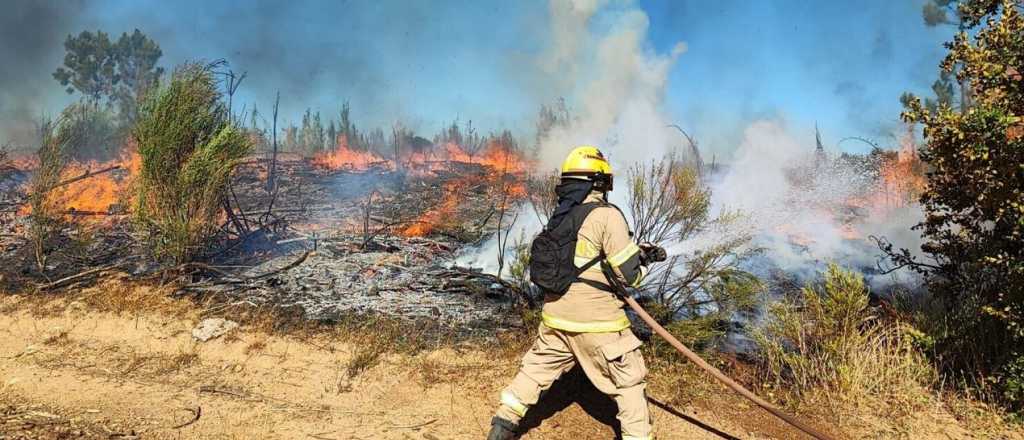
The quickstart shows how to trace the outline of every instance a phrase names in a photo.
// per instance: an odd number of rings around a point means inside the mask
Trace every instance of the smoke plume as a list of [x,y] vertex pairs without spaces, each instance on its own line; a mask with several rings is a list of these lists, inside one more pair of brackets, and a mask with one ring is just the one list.
[[[544,88],[535,91],[538,96],[564,96],[573,109],[568,124],[554,127],[540,142],[538,153],[541,168],[545,170],[557,169],[567,153],[576,145],[598,145],[609,157],[615,169],[624,170],[637,161],[646,161],[668,152],[680,138],[666,126],[672,123],[662,109],[668,73],[686,49],[685,43],[678,42],[669,53],[659,54],[646,47],[649,20],[644,12],[628,4],[615,7],[602,0],[551,0],[549,5],[551,38],[546,49],[534,62]],[[462,256],[457,263],[485,268],[492,273],[497,271],[495,254],[500,250],[497,239],[493,238],[481,247]],[[522,208],[517,216],[518,222],[510,231],[511,237],[529,240],[540,230],[541,224],[530,208]],[[624,206],[625,191],[611,192],[612,201]]]
[[[783,120],[762,120],[751,124],[745,131],[735,159],[714,181],[712,188],[713,210],[739,210],[745,214],[746,228],[755,231],[754,245],[763,249],[763,255],[755,263],[765,276],[771,270],[779,269],[803,279],[809,279],[831,262],[862,271],[877,288],[895,281],[912,282],[916,279],[907,271],[883,275],[876,269],[882,252],[867,238],[871,236],[885,237],[896,245],[916,251],[920,248],[921,238],[910,228],[922,219],[921,208],[915,204],[878,210],[871,213],[857,211],[850,206],[851,200],[877,193],[878,183],[868,170],[836,160],[827,153],[815,153],[816,146],[811,135],[794,136]],[[794,174],[800,166],[806,167],[802,185],[794,183]]]
[[[641,10],[631,7],[602,9],[603,1],[579,1],[567,2],[554,0],[550,3],[552,40],[548,49],[538,60],[540,69],[551,76],[551,83],[562,85],[555,96],[565,96],[576,110],[569,125],[555,127],[540,143],[540,161],[546,168],[555,168],[571,148],[577,145],[589,144],[601,146],[616,165],[625,166],[637,158],[654,157],[667,150],[678,137],[672,135],[667,126],[670,122],[664,112],[663,103],[668,73],[686,49],[685,43],[678,42],[669,53],[659,54],[645,47],[649,22],[647,15]],[[596,25],[593,20],[599,12],[603,14],[603,26]]]
[[[40,1],[16,1],[4,5],[0,20],[0,58],[4,64],[0,71],[0,145],[9,143],[14,147],[25,147],[36,143],[36,129],[41,117],[47,114],[50,97],[60,88],[50,75],[60,60],[63,49],[62,42],[67,32],[76,23],[76,17],[83,7],[81,1],[67,1],[63,2],[44,0]],[[39,70],[43,66],[54,66],[49,70]]]

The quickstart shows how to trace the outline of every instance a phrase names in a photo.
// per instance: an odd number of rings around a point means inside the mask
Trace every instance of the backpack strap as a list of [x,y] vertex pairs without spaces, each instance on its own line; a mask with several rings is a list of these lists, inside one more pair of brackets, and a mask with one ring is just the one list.
[[[587,270],[604,260],[606,256],[603,249],[602,249],[597,257],[591,260],[576,272],[576,277],[577,281],[588,285],[597,289],[618,295],[619,293],[614,285],[585,279],[580,279],[580,276]],[[616,209],[625,219],[625,215],[617,205],[605,201],[601,201],[579,205],[578,207],[586,205],[595,205],[588,208],[587,213],[583,216],[589,215],[590,211],[599,207],[610,207]],[[609,268],[602,266],[605,277],[614,284],[614,273],[604,272]],[[633,237],[633,230],[628,231],[630,237]]]
[[582,274],[601,261],[606,257],[602,249],[599,255],[595,257],[589,261],[582,267],[577,269],[576,274],[576,278],[579,278]]
[[[615,206],[604,202],[591,202],[579,205],[574,208],[570,215],[576,215],[580,216],[579,221],[580,228],[588,215],[594,210],[600,207]],[[578,280],[582,274],[605,259],[606,256],[602,248],[599,253],[599,254],[589,261],[583,266],[577,269],[575,273],[576,280]],[[574,231],[578,236],[579,229]],[[576,212],[578,208],[580,211]]]

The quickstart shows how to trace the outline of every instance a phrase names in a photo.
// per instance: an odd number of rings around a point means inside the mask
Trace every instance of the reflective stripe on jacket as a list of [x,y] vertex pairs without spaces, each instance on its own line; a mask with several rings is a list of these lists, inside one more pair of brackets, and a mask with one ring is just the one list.
[[[550,328],[579,333],[614,332],[630,327],[623,309],[623,302],[612,293],[597,286],[610,284],[600,266],[608,267],[621,284],[636,287],[642,282],[645,270],[640,264],[640,249],[633,241],[623,214],[614,206],[595,208],[584,221],[579,232],[574,262],[577,267],[582,267],[603,252],[605,257],[602,265],[595,265],[581,275],[581,281],[574,282],[564,295],[546,297],[542,313],[542,322]],[[601,201],[603,196],[595,191],[589,195],[584,203]],[[590,285],[582,280],[591,281]]]

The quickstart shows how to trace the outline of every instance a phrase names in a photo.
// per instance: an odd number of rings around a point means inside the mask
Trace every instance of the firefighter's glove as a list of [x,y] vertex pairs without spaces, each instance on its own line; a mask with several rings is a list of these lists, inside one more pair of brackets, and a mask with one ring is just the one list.
[[640,263],[644,266],[648,266],[653,263],[667,260],[667,252],[661,247],[648,242],[640,243],[639,246],[641,251],[640,254]]

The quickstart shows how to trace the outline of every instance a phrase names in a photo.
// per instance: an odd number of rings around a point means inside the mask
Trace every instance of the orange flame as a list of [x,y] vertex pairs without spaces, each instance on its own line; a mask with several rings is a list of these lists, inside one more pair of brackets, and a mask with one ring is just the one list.
[[[449,175],[459,173],[456,177],[443,184],[441,201],[398,232],[405,236],[425,236],[436,232],[453,222],[460,205],[465,202],[465,192],[474,187],[487,186],[493,192],[503,192],[494,199],[512,201],[526,196],[525,186],[518,177],[528,169],[530,164],[516,151],[497,140],[491,140],[481,151],[471,154],[458,144],[451,142],[417,151],[403,151],[398,160],[384,158],[372,152],[354,150],[350,148],[346,137],[340,135],[335,150],[315,155],[312,160],[313,165],[330,170],[366,171],[374,168],[382,170],[400,170],[407,175],[422,177],[436,176],[436,172],[447,171]],[[479,171],[466,172],[456,164],[471,164],[482,165]]]
[[490,189],[490,199],[509,206],[526,195],[525,185],[519,176],[527,170],[529,165],[517,152],[493,141],[481,152],[475,155],[471,155],[454,143],[447,143],[442,150],[435,154],[424,153],[408,155],[409,164],[420,165],[419,171],[435,171],[455,163],[479,164],[484,166],[485,173],[466,173],[452,181],[446,183],[443,190],[444,195],[438,206],[424,213],[400,234],[407,236],[425,236],[437,231],[453,220],[459,205],[465,201],[465,192],[475,184],[482,184]]
[[451,220],[461,200],[460,196],[465,186],[465,182],[461,179],[446,183],[444,187],[444,197],[439,205],[435,208],[429,210],[423,214],[414,222],[400,233],[409,237],[418,237],[425,236],[433,232],[439,228],[445,223]]
[[20,155],[10,159],[9,164],[14,168],[19,170],[26,171],[30,170],[37,169],[39,165],[38,158],[35,156],[30,156]]
[[896,209],[908,206],[914,203],[925,190],[927,183],[924,171],[925,165],[918,156],[917,147],[913,140],[912,136],[908,134],[901,139],[901,147],[894,157],[884,157],[879,165],[879,179],[877,189],[864,197],[858,198],[850,201],[852,205],[867,209],[875,216],[883,216]]
[[365,171],[377,164],[388,165],[387,161],[368,151],[358,151],[351,149],[348,145],[347,137],[343,136],[339,136],[336,148],[332,151],[317,154],[313,159],[313,164],[331,170],[343,170]]
[[[124,197],[128,186],[141,169],[141,157],[131,142],[124,150],[120,158],[104,162],[92,161],[84,163],[75,161],[68,164],[60,175],[63,182],[87,176],[54,189],[51,195],[55,204],[71,217],[74,213],[95,213],[100,214],[115,213],[115,207],[126,201]],[[19,209],[18,214],[27,215],[33,211],[27,203]],[[114,170],[95,175],[89,174],[106,170],[112,167],[118,167]]]

